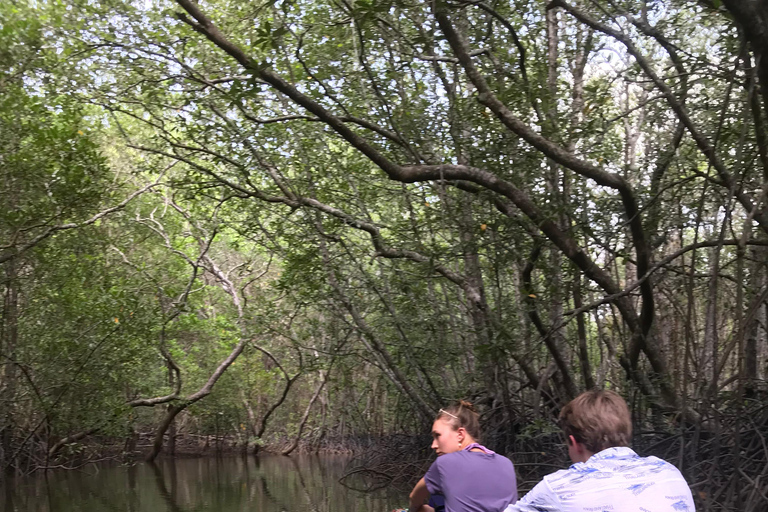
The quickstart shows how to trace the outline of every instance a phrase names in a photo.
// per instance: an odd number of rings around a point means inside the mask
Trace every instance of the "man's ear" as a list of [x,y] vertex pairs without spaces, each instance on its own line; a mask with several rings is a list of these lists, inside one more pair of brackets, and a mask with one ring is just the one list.
[[573,463],[580,462],[585,462],[594,454],[588,450],[584,444],[576,440],[574,436],[570,435],[567,440],[569,455]]

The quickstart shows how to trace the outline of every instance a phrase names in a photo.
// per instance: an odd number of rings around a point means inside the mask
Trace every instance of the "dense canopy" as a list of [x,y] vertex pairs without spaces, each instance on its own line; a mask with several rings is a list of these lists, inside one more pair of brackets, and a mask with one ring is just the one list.
[[556,409],[585,388],[609,387],[630,398],[639,442],[652,432],[692,482],[712,484],[697,497],[705,507],[764,507],[767,421],[762,405],[768,360],[768,209],[768,118],[768,6],[766,0],[591,0],[439,1],[381,0],[39,1],[14,0],[0,5],[0,291],[3,295],[0,380],[0,463],[27,472],[76,455],[93,434],[129,453],[141,449],[141,433],[154,433],[144,449],[153,458],[183,434],[227,434],[245,446],[278,443],[288,453],[303,439],[316,446],[328,439],[420,432],[442,403],[464,397],[480,405],[487,434],[500,451],[510,452],[552,431]]

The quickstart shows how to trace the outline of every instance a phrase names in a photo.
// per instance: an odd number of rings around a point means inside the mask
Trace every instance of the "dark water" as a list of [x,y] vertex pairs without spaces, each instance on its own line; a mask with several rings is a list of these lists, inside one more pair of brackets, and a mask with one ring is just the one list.
[[[0,489],[0,512],[98,512],[115,511],[138,512],[244,511],[253,512],[388,512],[397,507],[407,506],[407,491],[391,489],[363,492],[352,490],[338,483],[350,460],[345,458],[314,456],[283,457],[266,455],[255,458],[214,458],[162,460],[153,465],[139,464],[130,466],[110,465],[91,465],[78,470],[62,470],[15,479]],[[348,482],[361,489],[368,483],[359,478]]]

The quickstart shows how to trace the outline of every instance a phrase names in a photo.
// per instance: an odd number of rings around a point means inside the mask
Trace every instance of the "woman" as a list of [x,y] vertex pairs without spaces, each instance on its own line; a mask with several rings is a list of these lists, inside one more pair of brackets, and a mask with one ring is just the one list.
[[435,450],[438,456],[425,475],[416,485],[410,495],[410,512],[431,512],[433,508],[423,504],[430,495],[443,495],[445,502],[445,512],[499,512],[511,503],[515,503],[518,497],[514,467],[509,459],[499,455],[479,444],[479,416],[470,402],[460,401],[458,403],[440,410],[433,424],[432,431],[433,440],[431,448]]

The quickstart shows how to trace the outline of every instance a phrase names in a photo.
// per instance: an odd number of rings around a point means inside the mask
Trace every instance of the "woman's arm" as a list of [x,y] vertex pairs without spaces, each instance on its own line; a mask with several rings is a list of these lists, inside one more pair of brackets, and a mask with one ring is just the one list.
[[429,498],[430,494],[427,488],[424,478],[421,478],[415,486],[409,496],[410,502],[410,512],[417,512],[424,504]]

